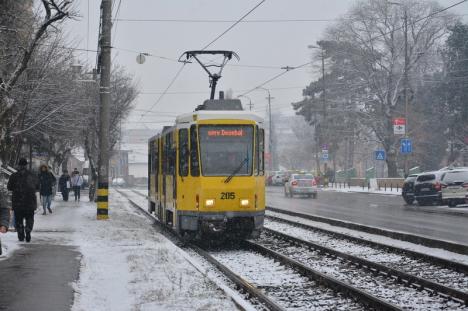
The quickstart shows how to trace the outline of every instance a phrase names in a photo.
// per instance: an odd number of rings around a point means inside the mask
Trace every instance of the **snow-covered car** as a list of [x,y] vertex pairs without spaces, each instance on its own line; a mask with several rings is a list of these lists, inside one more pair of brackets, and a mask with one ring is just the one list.
[[447,204],[451,207],[454,207],[458,204],[463,204],[468,203],[468,170],[452,170],[454,171],[449,171],[444,174],[441,179],[442,195],[442,202]]
[[312,198],[317,199],[317,184],[315,179],[312,174],[292,174],[290,178],[286,182],[284,186],[284,193],[286,197],[292,197],[295,195],[305,195]]
[[119,178],[114,178],[112,181],[112,185],[115,186],[121,186],[121,187],[125,186],[126,183],[125,182],[124,178],[118,177]]

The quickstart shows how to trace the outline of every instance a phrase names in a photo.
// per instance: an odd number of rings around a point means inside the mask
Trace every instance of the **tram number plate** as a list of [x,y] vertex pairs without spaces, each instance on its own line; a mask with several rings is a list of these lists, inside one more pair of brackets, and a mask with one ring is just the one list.
[[234,200],[235,198],[235,193],[233,192],[221,192],[221,200]]

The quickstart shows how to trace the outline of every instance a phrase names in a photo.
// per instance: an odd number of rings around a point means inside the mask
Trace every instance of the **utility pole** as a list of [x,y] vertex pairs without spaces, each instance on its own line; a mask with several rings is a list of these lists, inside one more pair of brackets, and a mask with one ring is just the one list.
[[100,50],[101,66],[100,71],[101,75],[100,80],[100,124],[99,153],[99,171],[97,193],[97,219],[108,219],[109,171],[109,133],[110,103],[111,99],[110,94],[111,53],[112,4],[112,0],[101,0],[102,32],[100,38]]
[[270,90],[266,88],[261,87],[260,89],[267,91],[268,95],[267,100],[268,98],[268,105],[269,125],[269,149],[271,161],[271,167],[272,171],[277,169],[277,165],[275,149],[273,138],[273,128],[272,119],[271,100],[274,98],[271,95]]
[[[404,13],[404,31],[405,45],[404,49],[405,51],[404,74],[404,82],[405,86],[404,87],[405,109],[405,138],[408,138],[408,110],[408,62],[409,64],[408,55],[408,26],[407,9],[405,6]],[[409,175],[408,159],[409,155],[405,153],[404,160],[404,173],[405,177]]]

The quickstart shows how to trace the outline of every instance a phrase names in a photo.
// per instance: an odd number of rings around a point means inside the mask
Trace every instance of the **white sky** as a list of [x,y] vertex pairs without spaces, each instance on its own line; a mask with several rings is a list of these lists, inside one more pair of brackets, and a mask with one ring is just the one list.
[[[179,63],[148,56],[143,66],[136,63],[137,53],[121,50],[126,49],[176,59],[186,50],[200,49],[228,28],[232,23],[117,22],[113,26],[113,61],[125,67],[139,82],[142,93],[136,101],[135,111],[128,117],[126,128],[158,128],[164,125],[172,124],[176,114],[191,111],[205,99],[209,97],[208,76],[198,64],[190,64],[185,67],[178,78],[164,97],[150,112],[145,111],[154,105],[160,95],[155,93],[164,91],[181,66]],[[306,47],[321,39],[321,34],[332,21],[313,22],[269,23],[240,23],[209,48],[212,49],[234,50],[241,57],[240,62],[232,61],[232,64],[246,65],[285,66],[295,66],[311,61],[311,51]],[[261,0],[114,0],[114,15],[120,1],[119,19],[182,19],[237,20]],[[344,14],[355,1],[351,0],[268,0],[246,18],[246,20],[275,19],[308,19],[333,20]],[[293,114],[290,103],[302,99],[302,88],[310,82],[311,77],[319,74],[319,66],[309,66],[290,72],[265,86],[271,89],[272,100],[272,110],[287,114]],[[66,22],[71,41],[78,42],[79,47],[95,50],[97,45],[100,0],[76,0],[76,9],[80,17],[76,20]],[[234,89],[234,97],[283,71],[275,68],[250,68],[229,66],[225,68],[217,90]],[[254,110],[263,115],[266,109],[266,91],[254,91],[248,95],[254,105]],[[76,56],[84,63],[95,64],[96,55],[92,52],[76,52]],[[451,13],[468,14],[468,2],[451,9]],[[439,0],[440,4],[445,7],[457,2],[457,0]],[[202,92],[186,94],[169,94],[172,92]],[[244,104],[248,104],[248,99],[241,98]]]

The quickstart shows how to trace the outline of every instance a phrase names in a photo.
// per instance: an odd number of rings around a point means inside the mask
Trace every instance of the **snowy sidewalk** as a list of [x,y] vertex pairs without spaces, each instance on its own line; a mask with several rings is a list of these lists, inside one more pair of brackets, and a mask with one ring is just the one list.
[[[8,262],[14,261],[22,251],[49,245],[71,248],[79,252],[75,256],[79,265],[79,278],[68,287],[74,292],[74,300],[71,310],[181,310],[236,310],[237,308],[230,298],[186,260],[182,251],[164,237],[151,225],[151,221],[137,212],[121,195],[111,191],[110,221],[96,221],[96,205],[88,202],[63,202],[58,196],[53,203],[54,214],[44,216],[36,213],[36,222],[31,244],[17,242],[16,234],[10,233],[2,236],[2,244],[7,247],[6,253],[0,259],[0,269]],[[44,302],[55,300],[54,292],[49,292],[41,297]],[[53,310],[36,305],[32,310]],[[60,251],[49,255],[61,257]],[[35,256],[36,251],[32,250],[31,256]],[[44,260],[53,262],[52,257]],[[20,274],[22,267],[17,267]],[[24,299],[20,295],[17,300]],[[52,264],[49,269],[55,269]]]

